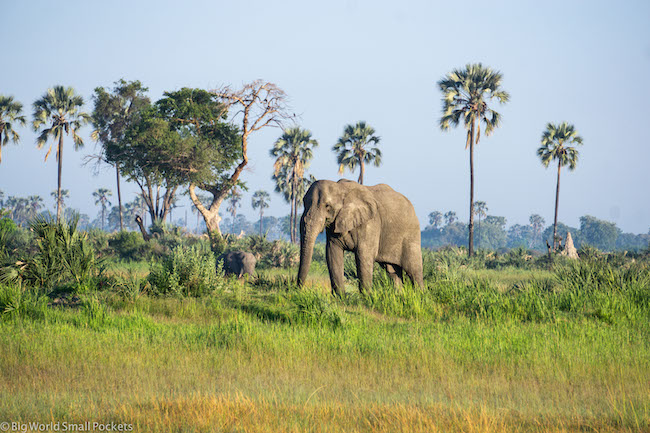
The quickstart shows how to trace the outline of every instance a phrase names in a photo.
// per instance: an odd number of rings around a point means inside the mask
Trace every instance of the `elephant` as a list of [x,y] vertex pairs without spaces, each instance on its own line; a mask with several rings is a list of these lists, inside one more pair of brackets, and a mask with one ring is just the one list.
[[404,271],[415,285],[423,286],[423,273],[420,225],[413,206],[407,198],[387,185],[363,186],[356,182],[343,179],[337,182],[326,180],[319,180],[313,183],[303,198],[304,210],[300,223],[300,261],[298,275],[298,285],[304,284],[310,267],[316,237],[325,227],[326,235],[326,257],[333,295],[341,296],[344,289],[344,251],[354,251],[359,281],[359,288],[362,293],[371,289],[372,283],[374,262],[378,262],[388,273],[397,287],[401,284]]
[[236,275],[240,279],[244,273],[253,276],[255,270],[256,262],[257,260],[252,253],[241,251],[231,251],[221,255],[217,258],[217,262],[223,260],[223,269],[226,274],[232,274]]

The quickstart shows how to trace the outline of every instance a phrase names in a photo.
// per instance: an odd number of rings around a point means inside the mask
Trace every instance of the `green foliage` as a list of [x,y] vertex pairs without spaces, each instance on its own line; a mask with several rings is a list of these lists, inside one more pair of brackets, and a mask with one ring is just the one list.
[[216,264],[214,256],[210,253],[206,253],[195,247],[184,247],[180,246],[173,249],[170,254],[166,256],[160,261],[151,263],[150,272],[148,280],[151,285],[153,293],[161,295],[182,296],[200,296],[224,289],[224,281],[222,263]]
[[328,294],[314,290],[301,289],[303,290],[291,290],[284,296],[291,306],[294,322],[303,323],[311,325],[326,326],[333,328],[337,328],[343,325],[343,317],[340,310],[336,305],[333,298]]
[[119,257],[123,259],[133,260],[134,259],[141,259],[146,256],[147,243],[143,238],[141,234],[136,232],[120,231],[113,236],[108,242],[109,245],[117,255]]
[[0,320],[8,318],[14,318],[18,317],[38,319],[45,317],[47,310],[47,306],[48,298],[40,294],[33,290],[27,290],[17,284],[10,284],[8,285],[0,284]]
[[103,266],[101,261],[96,258],[95,251],[89,241],[86,233],[77,230],[77,219],[70,221],[51,222],[41,218],[37,218],[32,222],[31,229],[33,231],[37,250],[36,254],[25,261],[3,269],[4,280],[21,280],[36,288],[50,289],[60,285],[69,285],[73,291],[85,291],[95,287],[97,280],[103,273]]

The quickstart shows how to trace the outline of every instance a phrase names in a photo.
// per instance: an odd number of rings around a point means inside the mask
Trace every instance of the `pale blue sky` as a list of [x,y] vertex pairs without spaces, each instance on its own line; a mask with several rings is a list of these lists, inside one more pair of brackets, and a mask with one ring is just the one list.
[[[617,223],[625,231],[646,233],[650,226],[650,150],[647,127],[650,122],[650,2],[552,1],[441,2],[433,1],[238,1],[169,1],[64,1],[1,1],[0,36],[3,43],[0,92],[22,102],[31,121],[31,104],[54,84],[73,86],[87,101],[86,111],[93,110],[90,98],[95,86],[110,86],[120,78],[143,81],[155,101],[164,91],[190,87],[213,88],[223,84],[237,85],[259,78],[274,82],[288,93],[294,111],[301,115],[301,126],[310,130],[320,143],[311,171],[317,178],[338,179],[335,157],[330,150],[346,124],[366,120],[382,138],[383,165],[366,171],[366,184],[386,183],[409,197],[424,226],[429,212],[455,210],[463,221],[467,219],[469,179],[464,130],[442,133],[437,126],[441,106],[436,81],[454,68],[479,61],[504,73],[503,87],[512,94],[509,104],[494,107],[503,114],[503,124],[492,136],[481,139],[476,158],[476,199],[486,201],[490,214],[506,216],[509,224],[526,224],[531,213],[539,213],[552,224],[556,171],[544,169],[535,153],[546,122],[573,122],[585,140],[577,170],[563,173],[559,220],[578,227],[580,216],[588,214]],[[50,193],[56,186],[56,164],[54,158],[43,164],[45,152],[36,149],[34,132],[24,127],[20,145],[3,147],[0,188],[7,195],[41,195],[52,209]],[[71,193],[70,205],[96,216],[91,193],[100,186],[115,190],[113,171],[106,169],[97,176],[81,164],[84,155],[95,152],[89,126],[82,131],[87,147],[74,153],[70,139],[65,142],[63,184]],[[249,198],[256,189],[272,190],[272,161],[267,152],[282,131],[272,128],[252,138],[249,169],[242,176],[249,186],[241,212],[254,219]],[[290,207],[275,193],[268,215],[285,216]],[[136,185],[123,185],[126,202],[138,191]]]

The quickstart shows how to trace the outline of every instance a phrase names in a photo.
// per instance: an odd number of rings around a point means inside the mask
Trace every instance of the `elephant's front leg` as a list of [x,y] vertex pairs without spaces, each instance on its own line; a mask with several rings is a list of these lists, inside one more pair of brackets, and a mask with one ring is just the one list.
[[355,255],[357,270],[357,275],[359,279],[359,288],[362,293],[366,293],[370,291],[372,287],[373,279],[373,273],[374,259],[370,254],[365,254],[361,251],[357,251]]
[[345,284],[344,275],[344,256],[342,247],[329,240],[328,239],[326,247],[326,259],[331,283],[332,293],[334,295],[343,296]]

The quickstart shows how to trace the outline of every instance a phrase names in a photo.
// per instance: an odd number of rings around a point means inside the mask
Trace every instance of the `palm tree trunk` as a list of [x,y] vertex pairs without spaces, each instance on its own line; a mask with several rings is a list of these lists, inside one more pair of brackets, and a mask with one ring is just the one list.
[[470,157],[470,199],[469,220],[468,231],[469,229],[468,252],[468,257],[472,257],[474,247],[473,243],[474,209],[474,158],[473,154],[474,138],[474,120],[471,125],[470,134],[470,141],[469,145]]
[[119,168],[117,164],[115,165],[116,171],[116,179],[117,187],[118,205],[119,215],[120,227],[120,231],[124,231],[123,222],[122,202],[121,198],[120,181],[120,177]]
[[260,236],[262,236],[263,220],[263,211],[261,207],[260,214]]
[[365,166],[363,160],[362,160],[360,164],[360,174],[359,176],[358,183],[363,185],[364,175],[365,170]]
[[105,207],[104,203],[102,203],[101,226],[101,230],[104,231],[105,212]]
[[560,176],[561,164],[558,160],[557,183],[556,189],[555,210],[554,220],[553,241],[553,250],[555,251],[557,247],[557,229],[558,213],[559,203],[560,181]]
[[62,199],[61,195],[62,177],[62,160],[63,138],[63,132],[62,130],[59,138],[58,149],[58,175],[57,198],[57,222],[59,222],[61,218],[62,209],[61,205]]

